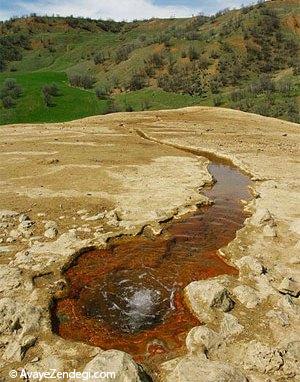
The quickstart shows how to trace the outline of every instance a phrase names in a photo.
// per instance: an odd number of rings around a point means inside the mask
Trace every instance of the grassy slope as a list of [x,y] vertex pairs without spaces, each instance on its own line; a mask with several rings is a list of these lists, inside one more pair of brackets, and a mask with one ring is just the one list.
[[[0,124],[28,122],[55,122],[66,121],[91,115],[103,113],[106,109],[106,101],[98,101],[94,94],[80,89],[69,87],[67,83],[67,77],[65,73],[61,72],[36,72],[32,73],[14,73],[13,76],[23,88],[23,96],[17,100],[16,108],[8,109],[0,109]],[[42,86],[46,83],[51,83],[54,82],[58,84],[61,95],[54,98],[54,107],[46,107],[43,101],[41,90]],[[0,83],[8,75],[4,73],[0,75]]]
[[[175,20],[152,20],[129,25],[120,33],[105,32],[101,30],[90,32],[85,30],[68,28],[63,21],[54,26],[42,25],[40,29],[35,25],[36,31],[32,36],[33,42],[33,50],[24,51],[23,60],[10,63],[9,68],[14,68],[18,71],[0,73],[0,87],[5,78],[12,77],[17,79],[24,91],[23,96],[18,100],[15,108],[7,110],[0,105],[0,124],[26,122],[46,122],[65,121],[96,114],[101,114],[106,110],[107,102],[97,100],[93,91],[87,91],[68,87],[66,73],[86,71],[95,75],[99,84],[111,82],[113,78],[118,78],[121,84],[126,82],[133,72],[143,68],[144,60],[154,51],[163,49],[163,44],[159,44],[137,48],[131,53],[129,59],[117,65],[112,58],[102,65],[94,65],[93,54],[98,51],[114,52],[117,47],[137,40],[142,34],[149,38],[174,27],[183,27],[192,21],[187,19],[177,19]],[[146,103],[149,109],[174,108],[193,105],[213,105],[214,96],[210,93],[206,93],[203,97],[169,93],[155,89],[155,82],[151,87],[140,91],[115,95],[116,104],[122,109],[129,104],[135,110],[142,110]],[[209,57],[209,52],[219,46],[218,40],[204,41],[200,40],[194,41],[173,38],[170,51],[177,60],[181,60],[181,51],[193,45]],[[43,104],[41,89],[45,83],[57,82],[62,93],[60,97],[55,98],[55,106],[48,108]],[[240,15],[239,11],[234,11],[221,16],[214,22],[209,21],[200,27],[200,32],[205,33],[213,30],[218,33],[221,27],[231,18]],[[296,10],[294,0],[282,1],[278,0],[267,5],[275,6],[282,18],[290,17]],[[229,94],[232,88],[223,88],[221,96],[222,106],[230,107]],[[240,40],[239,31],[226,39],[243,51],[243,45]],[[296,86],[295,97],[300,95],[300,83],[299,76],[294,78]],[[261,112],[259,106],[265,96],[259,95],[257,99],[257,113]],[[42,42],[50,41],[55,51],[50,51]],[[285,94],[275,94],[276,99],[281,99],[285,102]],[[240,83],[238,87],[242,88],[248,83]],[[251,17],[247,17],[247,23],[252,23]],[[19,23],[23,28],[22,19]]]

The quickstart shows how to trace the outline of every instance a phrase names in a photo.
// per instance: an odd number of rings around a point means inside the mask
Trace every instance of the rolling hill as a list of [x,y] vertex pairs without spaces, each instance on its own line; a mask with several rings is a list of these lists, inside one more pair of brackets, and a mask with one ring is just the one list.
[[127,22],[108,21],[69,17],[53,17],[32,15],[0,23],[0,85],[1,93],[0,124],[28,122],[52,122],[65,121],[92,115],[121,111],[175,108],[194,105],[222,106],[299,122],[300,74],[299,49],[300,23],[300,6],[297,0],[275,0],[250,6],[237,10],[224,10],[211,17],[200,15],[186,19],[155,19]]

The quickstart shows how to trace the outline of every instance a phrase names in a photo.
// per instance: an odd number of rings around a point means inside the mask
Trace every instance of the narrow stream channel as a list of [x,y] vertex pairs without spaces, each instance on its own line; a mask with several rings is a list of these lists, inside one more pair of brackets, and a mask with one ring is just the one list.
[[109,244],[108,248],[90,251],[81,255],[65,273],[69,288],[66,296],[56,302],[53,314],[53,325],[56,332],[65,339],[80,341],[106,349],[117,349],[125,351],[132,355],[137,362],[146,364],[150,367],[164,359],[175,356],[182,351],[187,332],[199,322],[186,305],[183,298],[183,288],[191,282],[223,274],[237,275],[237,270],[226,264],[216,251],[234,239],[237,230],[241,228],[246,217],[241,200],[249,200],[251,196],[249,189],[250,179],[235,167],[229,164],[215,161],[208,167],[215,180],[215,184],[210,188],[203,191],[215,204],[199,208],[197,212],[181,220],[174,221],[164,229],[163,234],[153,239],[141,236],[117,240]]

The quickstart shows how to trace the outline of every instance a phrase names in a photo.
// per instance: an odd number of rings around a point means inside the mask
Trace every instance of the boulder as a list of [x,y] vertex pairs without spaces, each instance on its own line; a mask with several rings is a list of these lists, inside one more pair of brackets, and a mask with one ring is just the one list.
[[243,359],[244,369],[250,370],[262,373],[274,372],[280,369],[283,364],[283,360],[280,353],[278,349],[270,347],[255,340],[249,342],[246,348],[245,355],[244,353]]
[[190,305],[193,310],[201,320],[206,321],[212,319],[212,315],[213,309],[217,309],[226,312],[230,311],[234,306],[234,301],[231,299],[230,294],[225,284],[228,282],[226,278],[222,277],[217,277],[212,279],[198,281],[190,283],[184,290],[187,298]]
[[203,326],[195,327],[191,329],[186,338],[186,345],[189,352],[194,353],[204,353],[211,350],[219,347],[222,341],[220,335],[211,329],[204,325]]
[[229,364],[215,361],[211,361],[207,359],[202,355],[201,357],[190,354],[187,356],[175,359],[162,364],[161,371],[162,376],[161,380],[165,382],[236,382],[246,382],[247,380],[245,376],[235,367]]
[[[107,372],[112,373],[111,376],[101,378],[101,381],[128,382],[141,382],[139,375],[139,369],[137,364],[133,360],[131,356],[121,351],[115,350],[109,350],[100,353],[93,358],[84,368],[83,373],[90,373],[91,377],[87,380],[90,382],[99,382],[100,378],[92,377],[93,373],[100,372]],[[79,379],[74,380],[79,382]]]

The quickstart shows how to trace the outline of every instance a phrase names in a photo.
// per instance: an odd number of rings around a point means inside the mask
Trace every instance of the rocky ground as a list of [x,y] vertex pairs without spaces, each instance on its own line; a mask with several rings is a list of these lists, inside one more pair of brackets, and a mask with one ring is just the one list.
[[180,357],[160,364],[153,381],[184,382],[246,381],[255,382],[300,380],[299,368],[300,348],[299,301],[300,285],[299,264],[300,258],[299,175],[299,125],[231,110],[198,107],[170,111],[118,114],[59,124],[1,126],[0,131],[1,157],[0,224],[0,379],[10,381],[9,370],[25,368],[28,372],[55,369],[61,371],[102,369],[116,372],[116,381],[144,381],[145,377],[130,356],[115,350],[106,351],[83,344],[65,341],[52,333],[50,315],[51,301],[65,286],[61,271],[86,248],[104,246],[109,237],[148,231],[158,234],[164,221],[181,216],[207,200],[198,190],[212,181],[207,169],[208,159],[195,155],[205,151],[229,159],[252,177],[254,198],[246,207],[252,214],[234,241],[220,251],[220,255],[240,270],[239,277],[220,277],[191,283],[185,290],[186,300],[204,325],[192,329],[186,340],[186,353]]

